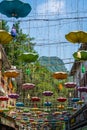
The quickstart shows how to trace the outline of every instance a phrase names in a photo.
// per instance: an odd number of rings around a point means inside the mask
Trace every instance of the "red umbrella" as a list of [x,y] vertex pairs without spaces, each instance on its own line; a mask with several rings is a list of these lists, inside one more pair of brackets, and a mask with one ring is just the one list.
[[61,102],[65,102],[67,99],[63,97],[59,97],[58,99],[57,97],[57,101]]
[[31,101],[35,102],[39,102],[40,100],[40,98],[38,97],[31,97]]
[[0,96],[0,101],[8,101],[9,98],[6,96]]

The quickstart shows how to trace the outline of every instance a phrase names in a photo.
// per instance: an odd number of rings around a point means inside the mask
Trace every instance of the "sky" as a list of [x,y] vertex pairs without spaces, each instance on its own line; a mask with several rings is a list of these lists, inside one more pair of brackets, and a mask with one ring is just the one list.
[[[64,61],[65,65],[66,66],[68,70],[70,70],[74,61],[73,54],[76,50],[77,51],[80,45],[78,43],[76,44],[71,43],[65,39],[65,35],[72,31],[79,31],[77,30],[87,31],[87,5],[87,0],[22,0],[23,2],[28,3],[30,4],[32,9],[28,16],[24,18],[14,19],[16,18],[8,18],[5,16],[1,14],[1,19],[6,19],[10,25],[14,24],[12,23],[18,20],[21,20],[21,27],[25,33],[29,34],[30,37],[34,37],[34,39],[36,40],[32,41],[36,43],[35,50],[38,52],[39,56],[48,56],[48,57],[52,56],[56,56],[60,58]],[[0,0],[1,1],[3,0]]]

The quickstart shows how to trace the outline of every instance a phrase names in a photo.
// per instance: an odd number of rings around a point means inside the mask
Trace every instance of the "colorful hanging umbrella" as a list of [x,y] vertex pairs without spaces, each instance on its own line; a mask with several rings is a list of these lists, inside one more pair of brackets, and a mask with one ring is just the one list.
[[16,105],[16,107],[24,107],[24,103],[22,102],[17,102]]
[[61,102],[65,102],[67,99],[68,98],[60,97],[56,99],[58,100],[57,101]]
[[38,111],[40,109],[38,107],[34,107],[29,110],[33,111]]
[[77,97],[78,98],[72,98],[71,101],[73,102],[77,102],[81,99]]
[[84,101],[83,100],[80,100],[76,103],[80,105],[84,104]]
[[35,86],[35,84],[29,83],[26,83],[22,84],[22,89],[27,89],[25,90],[29,89],[33,89]]
[[23,112],[26,113],[30,112],[29,111],[29,108],[24,108]]
[[31,6],[27,3],[25,3],[19,0],[2,0],[4,1],[0,2],[0,12],[8,17],[13,17],[17,18],[21,17],[25,17],[29,14],[31,10]]
[[16,78],[18,75],[19,77],[19,71],[15,69],[11,69],[4,72],[4,74],[5,76],[11,78],[11,77]]
[[13,93],[9,94],[8,93],[8,97],[14,99],[15,99],[19,98],[19,94]]
[[44,91],[43,94],[45,96],[52,96],[53,94],[53,92],[51,91]]
[[40,100],[40,98],[38,97],[31,97],[31,101],[35,102],[39,102]]
[[79,87],[76,89],[80,92],[87,92],[87,87]]
[[73,57],[76,59],[74,60],[86,61],[87,59],[87,51],[83,50],[82,50],[75,52],[73,55]]
[[10,33],[9,33],[4,30],[0,30],[0,44],[6,44],[11,42],[13,38]]
[[60,109],[64,109],[64,105],[60,104],[62,105],[56,106]]
[[66,72],[55,72],[53,75],[54,78],[57,79],[66,79],[67,77],[68,76]]
[[25,62],[29,63],[34,62],[38,59],[38,54],[36,53],[31,52],[27,52],[22,54],[19,56],[19,60],[20,59]]
[[6,96],[0,96],[0,101],[8,101],[9,98]]
[[71,111],[69,110],[73,110],[73,107],[68,106],[67,109],[67,110]]
[[76,83],[74,82],[68,82],[64,83],[64,86],[67,88],[75,88],[76,87]]
[[65,38],[69,41],[73,43],[87,43],[87,32],[79,31],[73,31],[75,32],[71,32],[65,35]]
[[53,104],[52,103],[47,101],[47,102],[44,103],[45,106],[49,107]]
[[61,115],[62,113],[63,112],[56,111],[52,114],[55,116]]

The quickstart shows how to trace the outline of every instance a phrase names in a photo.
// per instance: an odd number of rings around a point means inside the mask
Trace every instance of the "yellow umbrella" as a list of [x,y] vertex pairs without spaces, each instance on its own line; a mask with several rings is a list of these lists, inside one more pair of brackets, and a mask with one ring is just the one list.
[[87,32],[81,31],[74,31],[72,32],[71,32],[65,35],[65,38],[69,41],[73,43],[87,43]]
[[4,30],[0,30],[0,44],[6,44],[10,42],[13,38],[10,34],[11,33],[9,33]]

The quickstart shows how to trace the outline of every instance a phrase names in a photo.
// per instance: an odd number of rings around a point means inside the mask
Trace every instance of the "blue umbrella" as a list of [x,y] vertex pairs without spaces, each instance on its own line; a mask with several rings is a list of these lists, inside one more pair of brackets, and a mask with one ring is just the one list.
[[51,106],[53,104],[50,102],[45,102],[44,105],[47,106]]
[[4,1],[0,2],[0,12],[8,17],[13,17],[17,18],[21,17],[25,17],[29,14],[31,10],[31,6],[27,3],[25,3],[19,0],[2,0]]
[[72,98],[72,102],[78,102],[80,99],[81,98]]
[[16,107],[24,107],[24,103],[20,102],[17,102],[16,105]]

